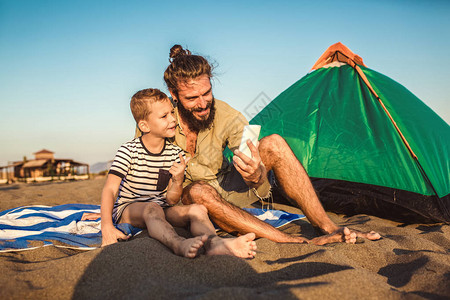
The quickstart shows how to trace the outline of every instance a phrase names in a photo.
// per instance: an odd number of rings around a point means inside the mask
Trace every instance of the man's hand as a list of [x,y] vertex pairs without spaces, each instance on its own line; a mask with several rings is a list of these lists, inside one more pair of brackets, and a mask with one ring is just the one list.
[[249,186],[253,187],[257,187],[263,183],[267,176],[267,171],[263,163],[259,154],[258,147],[259,141],[256,146],[249,140],[247,140],[247,144],[252,154],[252,158],[250,158],[238,150],[236,149],[234,152],[235,156],[233,157],[233,161],[237,171],[240,173],[244,180]]
[[181,153],[179,155],[180,159],[180,163],[175,162],[169,170],[169,171],[172,175],[172,180],[173,182],[182,183],[184,180],[184,174],[188,161],[189,163],[190,158],[184,159]]
[[121,231],[114,227],[110,227],[104,228],[102,226],[102,247],[118,242],[119,239],[123,240],[127,240],[131,237],[126,235]]

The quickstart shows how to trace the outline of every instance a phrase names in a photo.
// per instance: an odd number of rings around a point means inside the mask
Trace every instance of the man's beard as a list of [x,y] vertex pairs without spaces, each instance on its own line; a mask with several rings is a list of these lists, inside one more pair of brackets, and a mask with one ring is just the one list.
[[197,112],[205,110],[201,108],[195,108],[188,111],[178,100],[177,105],[178,111],[180,115],[184,122],[188,125],[189,129],[196,132],[200,132],[201,130],[205,130],[210,128],[213,122],[215,114],[215,101],[214,96],[212,100],[205,109],[206,109],[210,108],[209,116],[205,119],[200,120],[196,118],[193,112]]

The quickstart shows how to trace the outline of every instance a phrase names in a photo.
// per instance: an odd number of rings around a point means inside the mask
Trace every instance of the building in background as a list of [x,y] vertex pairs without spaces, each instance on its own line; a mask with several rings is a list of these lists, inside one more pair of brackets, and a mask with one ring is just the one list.
[[89,165],[85,163],[77,162],[72,159],[64,159],[54,158],[54,152],[44,149],[35,153],[34,152],[35,159],[31,160],[27,160],[26,157],[21,161],[12,162],[6,166],[0,167],[0,183],[25,182],[37,182],[57,180],[70,180],[89,179]]

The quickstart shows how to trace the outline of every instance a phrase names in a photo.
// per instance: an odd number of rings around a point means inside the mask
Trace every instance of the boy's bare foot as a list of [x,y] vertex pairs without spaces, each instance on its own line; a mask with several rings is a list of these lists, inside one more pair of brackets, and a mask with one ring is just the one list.
[[200,250],[208,239],[208,235],[201,235],[203,236],[199,236],[192,238],[182,240],[176,249],[174,249],[174,253],[177,255],[189,258],[195,258]]
[[236,238],[221,238],[217,236],[210,238],[206,246],[206,255],[230,255],[242,258],[252,258],[256,255],[256,251],[257,247],[254,240],[256,236],[254,233],[249,233]]
[[331,243],[343,242],[348,243],[354,244],[356,241],[357,234],[355,232],[351,231],[346,227],[343,227],[330,234],[314,238],[310,242],[316,245],[323,245]]

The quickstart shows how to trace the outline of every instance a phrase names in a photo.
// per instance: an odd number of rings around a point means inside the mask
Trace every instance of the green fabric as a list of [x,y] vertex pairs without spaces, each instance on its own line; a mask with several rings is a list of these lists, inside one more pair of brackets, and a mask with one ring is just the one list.
[[[250,123],[262,125],[260,138],[275,133],[284,137],[310,176],[322,178],[343,180],[389,187],[429,195],[435,194],[411,156],[394,127],[376,98],[372,94],[353,68],[345,65],[340,67],[322,68],[305,76],[282,93],[264,108]],[[449,177],[450,172],[449,159],[450,126],[405,88],[387,77],[370,69],[361,67],[375,90],[381,98],[405,136],[440,197],[450,194]]]

